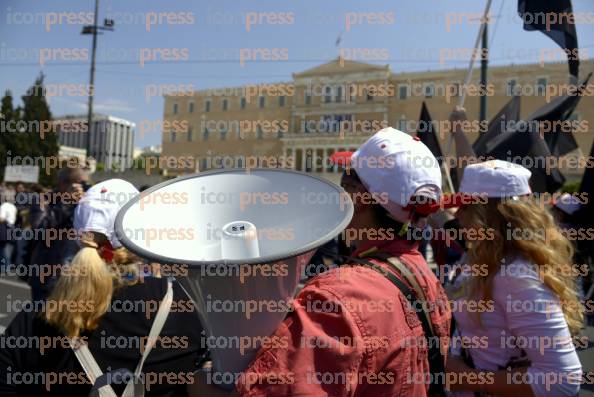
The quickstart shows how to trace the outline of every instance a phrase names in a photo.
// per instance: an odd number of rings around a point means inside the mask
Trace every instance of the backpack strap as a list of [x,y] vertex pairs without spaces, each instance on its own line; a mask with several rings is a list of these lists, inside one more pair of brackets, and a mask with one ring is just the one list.
[[[428,345],[428,359],[432,380],[429,386],[429,396],[445,396],[443,381],[445,370],[445,360],[440,350],[439,343],[435,343],[437,338],[433,331],[433,327],[431,326],[430,317],[424,308],[426,300],[423,293],[423,299],[420,300],[415,291],[392,273],[374,263],[362,258],[350,258],[355,262],[371,268],[385,277],[396,286],[407,299],[412,309],[417,316],[422,326],[423,332]],[[407,267],[397,257],[390,257],[388,262],[398,269]],[[409,274],[413,277],[418,287],[418,282],[414,274],[407,269]],[[408,281],[405,276],[400,274]],[[397,267],[395,263],[399,264]]]
[[[103,373],[89,349],[87,343],[81,341],[70,339],[70,345],[79,363],[93,386],[97,380],[103,376]],[[106,384],[95,391],[101,397],[117,397],[117,396],[110,384]]]
[[144,386],[144,382],[139,381],[144,363],[150,352],[156,343],[158,337],[165,323],[171,308],[173,297],[172,279],[168,277],[167,292],[160,305],[150,331],[146,345],[140,361],[135,369],[133,381],[128,383],[121,397],[143,397],[145,389]]
[[[167,292],[160,305],[149,333],[145,349],[135,370],[132,380],[127,384],[122,397],[144,397],[144,382],[140,379],[144,363],[150,352],[154,346],[169,314],[173,299],[173,294],[172,279],[168,277],[167,284]],[[95,386],[96,381],[104,376],[98,364],[89,349],[87,344],[71,340],[71,347],[77,359],[93,386]],[[111,386],[107,384],[96,390],[100,397],[118,397]]]
[[[416,276],[403,261],[396,257],[383,252],[376,252],[368,256],[390,264],[397,270],[400,275],[413,289],[418,299],[422,302],[426,302],[427,300],[424,291],[420,285]],[[427,321],[431,330],[432,335],[435,331],[431,317],[427,315]],[[423,315],[427,314],[423,310]]]

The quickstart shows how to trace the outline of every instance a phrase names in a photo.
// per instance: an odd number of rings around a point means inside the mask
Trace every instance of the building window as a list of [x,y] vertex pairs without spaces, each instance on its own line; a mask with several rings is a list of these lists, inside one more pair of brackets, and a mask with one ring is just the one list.
[[176,132],[174,131],[173,130],[170,134],[170,141],[173,142],[171,143],[176,142]]
[[245,97],[241,97],[240,100],[240,107],[241,109],[245,109],[246,107],[246,99]]
[[228,109],[228,99],[223,99],[222,102],[222,109],[223,111],[227,111]]
[[173,105],[173,114],[176,115],[178,114],[178,105],[179,104],[175,103]]
[[284,107],[285,105],[285,96],[279,96],[279,107]]
[[211,100],[209,99],[208,98],[205,102],[204,111],[206,112],[210,112],[211,108]]
[[320,132],[336,133],[340,131],[341,127],[343,127],[343,122],[350,122],[352,119],[352,115],[348,114],[343,114],[341,115],[324,115],[322,118],[322,122],[320,125]]
[[364,91],[366,99],[366,101],[371,101],[375,98],[373,96],[368,89],[365,89]]
[[406,100],[408,97],[409,87],[406,85],[399,85],[399,99],[402,100]]
[[398,123],[398,130],[402,131],[403,132],[407,132],[406,125],[406,119],[404,115],[402,115]]
[[189,128],[188,126],[187,137],[187,141],[191,142],[192,141],[193,129],[191,126]]
[[462,83],[458,82],[455,82],[449,89],[453,91],[454,92],[450,92],[452,96],[455,96],[460,97],[462,94]]
[[536,90],[537,94],[542,95],[545,93],[547,84],[547,78],[545,77],[540,77],[537,79],[536,86]]
[[260,96],[259,99],[259,108],[264,108],[265,106],[265,98],[264,96]]
[[338,86],[336,89],[335,102],[339,103],[342,102],[342,98],[343,94],[342,86]]
[[325,97],[324,102],[326,103],[330,103],[332,100],[332,91],[331,87],[327,86],[325,88]]
[[517,79],[513,78],[507,80],[506,90],[506,94],[507,96],[511,96],[515,95],[517,90],[516,91],[517,83]]
[[434,95],[435,91],[435,87],[433,83],[429,83],[424,86],[424,94],[426,98],[432,98]]
[[263,131],[261,125],[258,125],[257,128],[257,139],[263,139]]
[[205,127],[203,133],[203,139],[204,141],[208,140],[209,136],[209,131],[207,127]]
[[193,113],[194,111],[194,102],[189,102],[188,105],[188,111],[189,113]]
[[305,93],[304,101],[305,105],[311,105],[312,100],[311,102],[312,97],[310,93],[308,92]]
[[226,140],[227,132],[227,128],[225,127],[220,130],[220,139],[221,141],[225,141]]

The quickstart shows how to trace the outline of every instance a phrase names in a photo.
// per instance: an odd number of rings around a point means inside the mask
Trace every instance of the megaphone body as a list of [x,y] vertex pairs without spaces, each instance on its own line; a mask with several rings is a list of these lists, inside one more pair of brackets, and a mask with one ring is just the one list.
[[177,178],[152,187],[126,204],[118,214],[116,221],[116,232],[123,245],[141,257],[158,263],[184,266],[188,275],[179,279],[194,301],[206,333],[205,344],[210,350],[214,370],[237,375],[247,367],[262,344],[281,342],[268,339],[289,311],[303,270],[317,248],[338,235],[349,223],[353,214],[353,205],[349,196],[338,186],[326,180],[296,171],[272,169],[232,170],[211,171]]

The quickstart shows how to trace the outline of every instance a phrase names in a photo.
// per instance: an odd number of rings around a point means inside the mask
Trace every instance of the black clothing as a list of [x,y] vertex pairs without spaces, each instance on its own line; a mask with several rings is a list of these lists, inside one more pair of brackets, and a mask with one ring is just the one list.
[[[92,388],[72,349],[64,341],[63,334],[43,320],[39,312],[32,312],[30,306],[17,315],[0,338],[0,396],[87,396]],[[167,290],[167,279],[147,277],[141,283],[116,290],[107,313],[101,318],[98,328],[91,332],[81,334],[87,338],[90,350],[104,374],[124,368],[133,373],[141,357],[140,341],[145,343],[160,303]],[[196,369],[195,363],[204,352],[200,347],[202,329],[194,306],[178,284],[173,282],[174,295],[171,310],[158,340],[144,364],[146,396],[185,396],[190,374]],[[112,383],[113,390],[120,396],[126,385]],[[51,341],[51,346],[41,351],[36,341]]]

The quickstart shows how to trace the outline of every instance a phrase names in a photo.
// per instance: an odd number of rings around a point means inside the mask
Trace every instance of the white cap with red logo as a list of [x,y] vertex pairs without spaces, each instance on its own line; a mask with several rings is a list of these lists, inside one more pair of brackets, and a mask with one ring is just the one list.
[[492,160],[484,162],[468,165],[464,170],[463,178],[460,185],[459,192],[474,195],[482,195],[488,197],[500,198],[526,195],[532,192],[529,185],[529,180],[531,175],[531,171],[517,164],[501,160]]
[[441,206],[444,208],[453,208],[473,203],[472,197],[495,198],[514,198],[531,194],[532,192],[529,183],[531,175],[531,171],[520,165],[502,160],[490,160],[483,162],[469,165],[465,167],[462,180],[459,189],[457,193],[443,196]]
[[442,193],[441,189],[442,183],[441,171],[438,161],[423,142],[401,131],[388,127],[379,131],[369,138],[350,158],[350,167],[356,171],[359,178],[369,192],[376,195],[387,194],[387,202],[381,202],[382,206],[397,220],[403,222],[408,221],[411,199],[422,196],[433,201],[439,201]]
[[118,212],[125,204],[140,192],[129,182],[119,179],[111,179],[96,184],[87,191],[79,202],[75,210],[73,226],[79,233],[91,231],[104,234],[108,239],[113,248],[119,248],[121,244],[115,235],[114,228],[115,219]]

